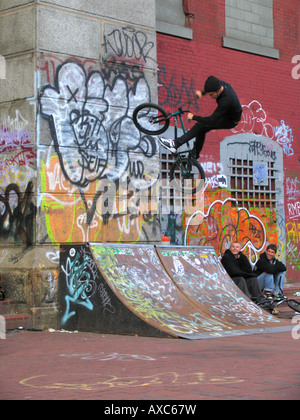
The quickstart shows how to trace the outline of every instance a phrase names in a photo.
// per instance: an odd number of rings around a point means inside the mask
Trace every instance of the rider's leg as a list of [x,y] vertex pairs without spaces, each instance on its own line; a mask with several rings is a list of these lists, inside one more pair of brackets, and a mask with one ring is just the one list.
[[193,154],[195,158],[198,158],[204,144],[205,138],[206,133],[212,130],[219,129],[229,129],[235,127],[237,124],[225,118],[222,117],[217,120],[209,121],[206,120],[197,122],[191,129],[181,136],[175,139],[168,139],[163,137],[159,137],[159,141],[162,145],[173,153],[176,153],[177,149],[190,140],[194,138],[196,139]]
[[196,143],[198,142],[202,144],[202,147],[205,139],[205,135],[207,131],[210,131],[210,129],[206,129],[201,123],[196,123],[191,129],[181,136],[175,139],[174,142],[176,148],[178,148],[189,141],[194,138],[196,138]]
[[252,298],[259,299],[264,298],[264,296],[260,288],[257,277],[252,277],[250,278],[246,278],[246,283],[249,291],[252,297]]
[[175,139],[169,139],[162,137],[159,138],[159,140],[162,145],[173,153],[176,153],[177,149],[195,137],[195,142],[193,152],[192,154],[194,158],[198,158],[203,146],[205,138],[206,131],[200,124],[201,123],[196,123],[190,130],[181,136]]
[[274,278],[273,274],[263,273],[257,277],[257,278],[260,288],[266,295],[271,294],[273,293],[274,287]]
[[276,296],[280,294],[283,294],[284,277],[284,273],[282,272],[278,272],[274,277],[275,279],[274,284],[275,282],[275,287],[273,293]]
[[237,286],[247,297],[251,298],[251,296],[246,284],[245,279],[242,277],[233,277],[232,279],[233,281]]
[[177,138],[174,141],[175,148],[177,149],[190,140],[196,138],[194,148],[194,154],[199,154],[196,156],[198,158],[204,144],[205,138],[206,133],[212,130],[219,129],[228,129],[232,128],[236,126],[236,124],[229,120],[224,118],[219,118],[219,120],[211,122],[200,121],[195,124],[188,132]]

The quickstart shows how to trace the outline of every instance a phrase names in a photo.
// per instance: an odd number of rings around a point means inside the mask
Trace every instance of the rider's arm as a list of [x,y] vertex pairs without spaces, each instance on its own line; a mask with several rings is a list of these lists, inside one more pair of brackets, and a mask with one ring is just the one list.
[[197,98],[201,98],[202,96],[206,94],[206,92],[204,91],[197,90],[195,91],[196,95]]
[[230,113],[231,108],[231,104],[229,102],[225,101],[220,101],[217,107],[213,113],[209,116],[205,117],[193,115],[193,120],[200,122],[202,122],[212,124],[216,123],[220,118],[226,116],[227,118]]

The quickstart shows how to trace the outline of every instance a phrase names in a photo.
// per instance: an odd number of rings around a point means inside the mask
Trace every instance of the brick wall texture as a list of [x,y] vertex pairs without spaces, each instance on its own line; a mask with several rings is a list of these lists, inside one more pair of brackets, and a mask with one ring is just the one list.
[[[226,36],[225,0],[208,1],[184,0],[185,12],[193,15],[193,20],[190,25],[193,31],[193,40],[188,40],[159,33],[157,41],[159,77],[159,103],[171,110],[175,110],[178,105],[193,98],[192,92],[196,89],[203,89],[206,78],[212,74],[232,84],[238,95],[242,104],[246,106],[255,101],[261,105],[260,116],[255,119],[255,123],[251,130],[255,134],[265,134],[275,142],[280,143],[283,148],[283,167],[285,220],[277,221],[277,230],[284,231],[285,237],[281,251],[281,258],[286,261],[288,268],[288,281],[300,281],[300,260],[299,256],[300,244],[300,160],[300,124],[299,111],[300,77],[300,34],[299,30],[300,14],[300,2],[293,0],[273,0],[273,20],[274,42],[273,48],[279,50],[279,60],[223,47],[223,37]],[[209,132],[201,157],[202,161],[207,159],[216,162],[220,160],[220,141],[232,133],[228,131]],[[205,97],[200,102],[194,101],[191,112],[205,116],[212,112],[216,104],[212,99]],[[283,134],[280,142],[278,126]],[[245,125],[244,132],[248,131]]]

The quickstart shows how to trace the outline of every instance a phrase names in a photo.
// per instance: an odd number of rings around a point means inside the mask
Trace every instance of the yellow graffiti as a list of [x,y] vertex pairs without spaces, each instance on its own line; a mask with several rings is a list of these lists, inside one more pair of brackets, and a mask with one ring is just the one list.
[[[150,204],[154,206],[153,201],[148,200],[146,195],[143,201],[137,193],[125,191],[123,195],[118,191],[108,210],[105,205],[105,195],[97,193],[101,188],[101,180],[91,183],[80,192],[78,188],[70,183],[63,175],[59,161],[58,156],[52,156],[46,163],[42,161],[40,170],[42,203],[41,208],[45,216],[47,232],[52,244],[69,243],[101,242],[139,242],[144,226],[155,220],[159,204],[155,200],[155,209],[148,208]],[[92,223],[88,223],[88,213],[93,214]],[[128,214],[129,206],[133,212]],[[103,216],[103,209],[108,211]],[[153,209],[153,214],[148,212]],[[95,207],[93,213],[93,204]]]
[[298,222],[289,222],[286,224],[287,240],[288,241],[295,243],[300,243],[300,223]]
[[[21,380],[20,384],[25,386],[42,389],[56,389],[67,390],[90,391],[103,391],[114,388],[124,388],[149,387],[153,387],[169,385],[185,386],[206,385],[212,383],[215,385],[222,385],[242,383],[245,380],[231,376],[209,377],[205,373],[200,372],[189,374],[181,374],[174,372],[164,372],[148,376],[118,377],[113,375],[109,375],[101,377],[94,382],[90,383],[84,383],[78,382],[74,379],[70,382],[61,382],[51,381],[51,375],[44,375],[34,376]],[[50,383],[43,384],[47,381]],[[92,376],[98,376],[97,374]]]

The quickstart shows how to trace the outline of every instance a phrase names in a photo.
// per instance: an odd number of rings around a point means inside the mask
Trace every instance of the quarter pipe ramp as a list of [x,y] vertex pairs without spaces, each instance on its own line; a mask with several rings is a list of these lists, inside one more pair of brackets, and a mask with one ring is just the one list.
[[164,337],[171,336],[192,339],[197,339],[266,332],[285,331],[291,329],[290,325],[260,309],[239,290],[225,272],[212,247],[184,247],[141,245],[91,244],[90,245],[66,246],[61,247],[61,274],[59,282],[59,292],[61,311],[61,326],[66,329],[73,329],[105,333],[141,335]]

